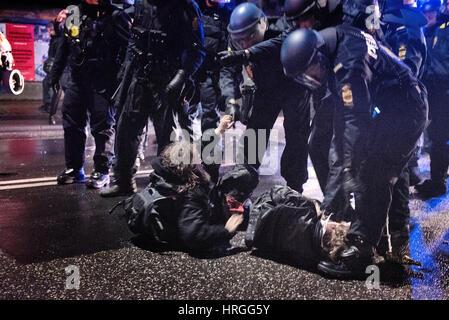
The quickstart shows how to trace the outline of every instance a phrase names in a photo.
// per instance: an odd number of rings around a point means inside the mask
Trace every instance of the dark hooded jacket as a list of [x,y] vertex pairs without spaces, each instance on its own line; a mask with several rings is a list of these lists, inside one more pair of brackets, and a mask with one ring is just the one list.
[[207,182],[203,182],[198,185],[192,190],[181,194],[177,190],[184,183],[166,167],[162,164],[162,160],[158,157],[152,161],[152,166],[154,171],[150,176],[150,183],[162,196],[176,196],[177,202],[175,206],[176,210],[175,219],[172,223],[176,225],[175,229],[177,233],[176,240],[180,246],[191,251],[202,251],[226,244],[234,235],[224,228],[227,219],[219,193],[216,187],[212,184]]
[[312,267],[316,265],[319,261],[321,256],[321,241],[325,230],[320,222],[321,218],[319,211],[319,201],[308,199],[299,193],[285,186],[276,186],[264,193],[255,201],[250,213],[250,219],[245,239],[247,246],[259,249],[262,253],[276,258],[287,259],[291,262],[298,265]]

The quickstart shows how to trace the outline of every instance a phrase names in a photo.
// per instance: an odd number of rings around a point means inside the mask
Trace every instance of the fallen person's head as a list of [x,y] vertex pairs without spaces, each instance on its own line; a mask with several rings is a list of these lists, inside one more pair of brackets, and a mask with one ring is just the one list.
[[337,260],[341,252],[345,250],[347,246],[345,242],[346,235],[349,229],[350,224],[346,222],[338,222],[329,221],[325,226],[326,230],[322,239],[322,245],[323,253],[329,258],[334,261]]
[[202,166],[199,153],[194,144],[181,141],[179,142],[175,142],[169,145],[163,152],[161,157],[162,159],[162,164],[176,179],[179,186],[177,191],[181,193],[193,190],[198,185],[204,182],[210,182],[210,177]]

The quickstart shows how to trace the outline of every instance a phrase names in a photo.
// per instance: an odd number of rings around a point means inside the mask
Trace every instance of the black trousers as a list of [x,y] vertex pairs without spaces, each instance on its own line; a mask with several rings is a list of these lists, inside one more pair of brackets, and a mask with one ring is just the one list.
[[[220,116],[219,109],[221,101],[221,92],[219,86],[218,79],[212,75],[208,75],[204,81],[199,83],[201,110],[201,132],[203,133],[209,130],[213,130],[219,126]],[[220,164],[207,164],[203,163],[204,167],[211,177],[214,182],[218,181]],[[211,141],[202,141],[202,150]],[[213,158],[214,154],[212,152],[209,156]]]
[[332,95],[331,95],[321,101],[319,106],[315,109],[315,115],[312,123],[312,127],[309,142],[309,154],[321,189],[324,194],[329,174],[329,155],[333,132],[333,122],[335,105],[335,101]]
[[87,123],[89,122],[91,131],[95,141],[95,153],[93,158],[95,170],[105,174],[109,172],[113,157],[114,115],[114,109],[110,102],[102,95],[90,88],[73,81],[70,81],[66,90],[62,108],[64,135],[65,155],[66,167],[75,169],[75,170],[83,168],[85,160],[86,130]]
[[395,94],[396,100],[392,96],[390,101],[394,101],[398,104],[387,109],[381,109],[381,113],[374,118],[360,167],[357,176],[361,189],[355,192],[355,213],[347,237],[359,236],[375,246],[379,243],[388,214],[390,221],[390,226],[394,228],[393,232],[407,229],[409,221],[408,198],[408,179],[404,170],[407,164],[412,156],[419,138],[427,124],[427,116],[428,112],[427,95],[423,86],[420,92],[414,87],[410,87],[406,92],[399,92]]
[[43,92],[42,90],[43,96],[43,104],[45,105],[49,105],[51,104],[51,100],[53,93],[53,91],[50,86],[50,78],[48,74],[43,80],[42,82],[42,86]]
[[[302,96],[295,93],[287,93],[268,98],[256,93],[253,110],[251,115],[248,121],[247,130],[254,130],[256,140],[252,141],[244,136],[240,140],[239,145],[240,145],[238,158],[257,169],[261,166],[262,160],[260,156],[264,155],[268,144],[271,130],[281,110],[284,116],[284,120],[283,124],[285,132],[285,147],[282,153],[280,167],[281,175],[286,181],[288,186],[302,194],[303,189],[303,185],[308,179],[307,163],[308,151],[308,139],[310,132],[310,105],[309,100],[310,96],[308,92],[304,92]],[[259,141],[264,136],[258,134],[258,130],[265,130],[265,141]]]
[[431,162],[430,167],[431,175],[431,179],[436,182],[444,182],[445,180],[449,165],[449,88],[447,83],[434,84],[436,83],[427,85],[429,99],[430,117],[431,122],[428,128],[428,132],[431,143],[430,158]]
[[185,133],[189,135],[189,140],[192,133],[192,122],[188,112],[188,104],[178,100],[174,101],[170,101],[165,92],[166,85],[170,79],[169,74],[154,74],[153,81],[148,82],[141,69],[136,69],[129,86],[124,104],[120,109],[121,113],[118,119],[116,136],[115,141],[115,151],[116,157],[114,167],[116,178],[118,184],[125,184],[130,182],[134,173],[134,166],[143,130],[148,122],[148,117],[152,121],[155,129],[156,139],[158,146],[158,155],[175,139],[174,130],[178,123],[181,129],[185,130]]

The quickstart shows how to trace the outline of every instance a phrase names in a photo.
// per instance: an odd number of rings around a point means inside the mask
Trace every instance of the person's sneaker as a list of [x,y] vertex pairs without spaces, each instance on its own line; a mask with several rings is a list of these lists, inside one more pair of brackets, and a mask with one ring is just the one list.
[[436,182],[432,180],[426,180],[421,184],[419,184],[415,186],[415,190],[417,191],[419,196],[423,198],[429,198],[438,197],[446,194],[447,190],[447,186],[445,181],[441,182]]
[[122,185],[117,183],[115,183],[104,189],[100,192],[100,196],[107,198],[112,197],[125,196],[129,196],[133,194],[137,191],[136,185],[134,180],[131,184]]
[[90,188],[99,189],[105,186],[110,183],[110,178],[108,174],[104,174],[97,171],[94,171],[86,182],[86,186]]
[[57,183],[61,185],[77,183],[84,183],[85,181],[85,176],[84,171],[83,169],[75,170],[71,168],[68,168],[63,171],[57,178]]

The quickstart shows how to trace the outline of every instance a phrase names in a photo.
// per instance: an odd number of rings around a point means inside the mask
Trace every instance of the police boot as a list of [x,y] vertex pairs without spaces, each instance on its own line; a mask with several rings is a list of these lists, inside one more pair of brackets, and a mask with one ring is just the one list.
[[332,278],[340,279],[355,278],[360,278],[365,275],[366,267],[373,264],[374,251],[372,246],[360,237],[356,237],[350,240],[347,240],[349,248],[342,252],[338,260],[336,261],[321,261],[318,265],[318,270],[326,276]]
[[425,180],[422,184],[416,185],[415,188],[418,192],[418,195],[423,198],[429,198],[438,197],[446,194],[447,190],[447,188],[446,181],[442,180],[443,181]]
[[133,194],[137,191],[136,183],[134,178],[132,178],[131,181],[127,181],[127,183],[124,183],[118,180],[117,180],[111,185],[100,192],[100,196],[107,198],[112,197],[125,196],[129,196]]

